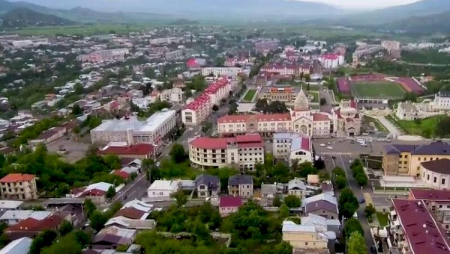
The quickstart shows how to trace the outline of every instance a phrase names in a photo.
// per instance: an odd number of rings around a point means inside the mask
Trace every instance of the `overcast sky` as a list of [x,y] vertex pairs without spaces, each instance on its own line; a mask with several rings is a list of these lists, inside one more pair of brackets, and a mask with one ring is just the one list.
[[305,1],[317,2],[321,2],[331,4],[348,8],[378,8],[397,5],[401,5],[416,2],[420,0],[307,0]]

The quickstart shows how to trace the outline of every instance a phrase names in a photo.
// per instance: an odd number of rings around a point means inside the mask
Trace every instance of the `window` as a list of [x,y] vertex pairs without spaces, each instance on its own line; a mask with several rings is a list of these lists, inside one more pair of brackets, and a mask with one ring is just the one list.
[[446,184],[445,183],[445,179],[442,179],[441,182],[442,185]]
[[427,180],[430,180],[430,175],[428,174],[427,176]]
[[433,182],[436,183],[437,181],[437,177],[434,177]]

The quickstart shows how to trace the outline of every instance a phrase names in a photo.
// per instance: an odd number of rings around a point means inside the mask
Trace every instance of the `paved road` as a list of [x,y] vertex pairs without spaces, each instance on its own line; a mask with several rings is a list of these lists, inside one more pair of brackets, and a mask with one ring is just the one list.
[[143,173],[137,177],[133,182],[126,185],[122,190],[118,192],[112,202],[113,203],[117,201],[124,203],[137,199],[141,199],[146,193],[147,190],[150,185],[148,180],[146,179],[146,175],[147,174]]

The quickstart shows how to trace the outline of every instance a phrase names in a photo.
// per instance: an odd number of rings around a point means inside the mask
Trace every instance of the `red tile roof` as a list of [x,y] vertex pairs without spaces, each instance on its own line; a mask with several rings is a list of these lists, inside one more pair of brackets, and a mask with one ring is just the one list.
[[450,247],[446,239],[439,226],[431,215],[426,206],[422,201],[412,200],[395,199],[392,201],[401,224],[404,230],[407,239],[413,252],[419,254],[425,253],[442,254],[450,254]]
[[220,196],[219,207],[239,207],[241,206],[243,202],[241,197],[227,196],[222,196],[221,198]]
[[120,210],[112,217],[116,217],[121,216],[131,219],[141,219],[141,217],[146,213],[143,211],[139,210],[132,207],[128,207]]
[[217,122],[220,123],[229,123],[246,122],[251,120],[260,121],[290,121],[291,117],[289,113],[283,113],[281,114],[269,114],[249,115],[230,115],[224,116],[218,119]]
[[41,220],[37,220],[32,218],[28,218],[20,221],[16,224],[7,228],[5,231],[7,232],[22,231],[22,232],[27,231],[35,232],[42,231],[48,229],[54,229],[58,227],[64,220],[64,218],[60,216],[56,215],[53,214]]
[[103,196],[107,193],[105,191],[97,189],[92,189],[88,191],[87,191],[81,195],[81,197],[94,196]]
[[115,170],[111,173],[113,174],[122,177],[120,178],[128,179],[130,175],[126,172],[119,169],[120,170]]
[[450,190],[436,190],[416,189],[410,189],[411,196],[415,199],[423,200],[442,201],[450,201]]
[[330,120],[328,116],[326,114],[318,113],[314,113],[313,116],[313,121],[326,121]]
[[138,145],[122,146],[108,146],[104,148],[99,150],[99,154],[104,154],[133,155],[145,155],[152,154],[154,149],[153,145],[149,144],[136,144]]
[[219,138],[199,137],[191,141],[189,144],[197,148],[204,149],[226,149],[229,143],[235,143],[239,147],[260,147],[264,146],[261,135],[256,134],[238,136],[234,138]]
[[34,179],[35,177],[34,175],[28,174],[11,173],[1,179],[0,180],[1,183],[12,183],[17,182],[30,181]]

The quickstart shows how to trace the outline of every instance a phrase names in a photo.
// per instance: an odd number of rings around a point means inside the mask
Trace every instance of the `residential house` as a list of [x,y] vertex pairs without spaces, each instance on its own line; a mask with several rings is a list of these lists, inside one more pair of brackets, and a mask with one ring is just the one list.
[[137,176],[140,172],[140,168],[132,167],[128,167],[128,166],[120,169],[114,170],[110,173],[119,176],[125,180],[129,180],[134,173]]
[[10,210],[3,213],[0,217],[0,221],[7,224],[9,226],[15,225],[16,224],[22,220],[29,218],[40,219],[42,219],[52,214],[48,211],[43,211],[23,210]]
[[10,240],[15,240],[24,237],[34,238],[40,233],[45,230],[57,230],[61,224],[66,218],[62,216],[57,214],[53,214],[43,218],[37,218],[39,219],[29,217],[29,218],[20,221],[16,224],[9,227],[5,229],[4,233],[7,235]]
[[160,96],[160,100],[162,101],[166,101],[170,103],[181,103],[183,100],[183,93],[181,89],[182,88],[173,88],[171,89],[163,90]]
[[171,200],[171,195],[180,189],[180,182],[178,181],[166,180],[155,180],[147,190],[147,193],[149,200],[158,201],[166,201]]
[[424,117],[420,114],[419,110],[414,103],[410,102],[401,102],[397,104],[399,105],[398,106],[396,111],[396,115],[398,119],[403,120],[411,120],[420,119]]
[[121,158],[144,159],[154,158],[155,154],[155,149],[154,145],[150,144],[144,144],[144,143],[132,145],[124,142],[112,142],[98,151],[100,155],[114,154]]
[[9,243],[4,247],[0,250],[0,254],[28,254],[30,250],[31,245],[33,241],[34,240],[28,237],[24,237],[15,240]]
[[11,173],[0,179],[0,186],[2,199],[25,200],[33,200],[38,198],[37,193],[36,178],[34,175],[28,174]]
[[106,202],[106,195],[107,191],[111,188],[115,188],[116,192],[120,191],[120,187],[116,187],[112,184],[111,184],[104,182],[98,182],[85,187],[79,188],[74,189],[71,191],[73,196],[78,198],[82,197],[83,198],[88,198],[92,200],[95,204],[101,204],[105,202]]
[[307,189],[305,184],[304,181],[298,178],[294,178],[288,182],[288,195],[293,195],[299,197],[300,199],[304,199],[305,198],[307,193]]
[[251,198],[253,195],[253,176],[249,175],[234,175],[229,178],[228,183],[228,194],[234,196],[238,196],[244,198]]
[[64,136],[67,132],[66,128],[60,127],[53,127],[39,135],[36,139],[30,140],[29,142],[31,146],[35,146],[40,143],[47,144],[52,142]]
[[129,245],[133,243],[135,239],[137,231],[133,229],[120,228],[116,226],[112,226],[103,229],[95,236],[92,242],[92,249],[115,249],[119,246],[125,245]]
[[9,200],[0,200],[0,214],[1,214],[7,211],[14,210],[19,210],[19,209],[22,205],[24,203],[23,201]]
[[196,177],[195,182],[196,189],[198,198],[199,197],[217,197],[221,190],[221,188],[220,179],[216,176],[214,176],[206,174],[201,174]]
[[302,200],[302,206],[304,210],[304,215],[313,214],[324,217],[328,219],[337,219],[339,215],[337,199],[330,193],[323,193],[321,194],[306,198]]
[[273,153],[275,158],[287,160],[291,165],[293,161],[297,159],[298,163],[309,162],[313,162],[313,152],[312,143],[310,137],[303,135],[299,133],[275,133],[273,136]]
[[266,184],[262,183],[261,186],[261,198],[270,199],[276,198],[275,197],[277,193],[277,185],[275,184]]
[[221,196],[219,200],[219,212],[222,217],[224,217],[237,212],[240,206],[242,206],[243,202],[241,197],[227,196]]

